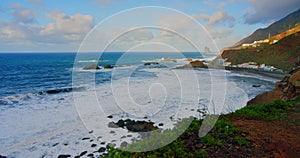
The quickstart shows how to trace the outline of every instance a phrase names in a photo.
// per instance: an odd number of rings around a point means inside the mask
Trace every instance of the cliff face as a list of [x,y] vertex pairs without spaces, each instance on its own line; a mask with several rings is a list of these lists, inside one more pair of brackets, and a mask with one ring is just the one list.
[[258,64],[264,64],[271,65],[283,70],[288,71],[293,67],[295,63],[299,62],[300,58],[300,32],[299,32],[288,36],[278,41],[277,43],[271,44],[265,43],[267,44],[260,44],[260,46],[234,49],[225,49],[221,54],[222,58],[226,60],[227,62],[231,62],[231,65],[236,65],[244,63],[252,62],[256,62]]
[[300,22],[300,9],[298,9],[298,10],[292,13],[287,16],[276,22],[275,22],[266,28],[256,30],[256,31],[249,36],[241,40],[235,44],[234,43],[233,47],[237,47],[240,46],[245,43],[252,43],[252,42],[268,38],[269,34],[271,36],[273,36],[282,32],[289,29],[289,28],[294,26],[298,23]]

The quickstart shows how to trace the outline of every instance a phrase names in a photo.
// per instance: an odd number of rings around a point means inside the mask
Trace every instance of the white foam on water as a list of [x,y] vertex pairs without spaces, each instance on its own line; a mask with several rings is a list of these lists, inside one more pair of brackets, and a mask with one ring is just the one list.
[[[95,87],[88,88],[84,91],[78,91],[71,93],[62,93],[29,100],[21,106],[17,106],[0,111],[0,154],[16,157],[39,157],[44,155],[46,157],[56,157],[60,154],[69,154],[73,157],[84,151],[91,153],[107,145],[107,143],[114,143],[118,146],[125,141],[130,143],[132,138],[137,138],[139,135],[121,128],[109,128],[108,123],[112,121],[116,122],[120,119],[151,120],[157,125],[163,123],[162,129],[172,128],[176,122],[183,118],[191,116],[198,116],[197,110],[207,105],[209,113],[227,113],[242,108],[249,99],[248,94],[250,92],[244,90],[231,80],[226,80],[226,88],[224,91],[224,72],[228,75],[233,75],[227,71],[221,70],[207,70],[203,69],[197,70],[188,69],[184,70],[164,68],[146,69],[144,71],[155,73],[157,77],[137,77],[127,78],[125,74],[121,77],[113,78],[112,83],[105,83]],[[124,67],[111,70],[117,75],[125,72],[129,74],[136,70],[132,67]],[[223,99],[212,101],[212,95],[225,97],[223,104],[220,104]],[[97,144],[98,147],[92,148],[90,144]],[[108,115],[113,115],[112,119],[107,118]],[[213,81],[211,78],[212,73],[215,75]],[[253,88],[254,93],[260,92]],[[245,82],[246,86],[253,84]],[[106,142],[101,146],[100,142]],[[86,137],[90,139],[81,140]],[[127,137],[127,135],[132,135],[132,137]],[[77,104],[75,107],[74,100]],[[213,92],[211,90],[215,88]]]

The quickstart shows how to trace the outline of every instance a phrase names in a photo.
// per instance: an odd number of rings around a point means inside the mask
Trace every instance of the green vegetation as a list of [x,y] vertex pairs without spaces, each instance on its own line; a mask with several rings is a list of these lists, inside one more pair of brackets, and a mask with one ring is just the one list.
[[202,137],[200,141],[203,145],[208,146],[221,146],[223,145],[221,141],[217,139],[216,139],[210,134],[205,135],[204,137]]
[[249,141],[247,138],[239,137],[240,136],[235,136],[234,139],[239,145],[240,146],[250,146],[250,142]]
[[236,111],[233,113],[229,114],[229,117],[235,117],[233,118],[239,117],[237,118],[256,119],[270,121],[281,119],[285,119],[286,117],[286,115],[284,113],[288,108],[296,104],[298,102],[289,102],[279,101],[275,101],[267,104],[258,105],[254,106],[247,106],[241,109]]
[[[133,153],[126,151],[112,148],[112,146],[108,151],[108,157],[112,157],[116,158],[123,157],[207,157],[208,155],[205,149],[206,148],[212,146],[222,146],[230,137],[234,138],[234,136],[240,134],[241,130],[237,128],[231,123],[227,121],[223,120],[218,120],[215,125],[211,132],[198,140],[197,144],[201,144],[204,148],[198,149],[192,152],[188,152],[186,149],[186,144],[184,143],[184,139],[187,135],[194,134],[198,139],[198,132],[200,127],[202,123],[202,120],[193,119],[188,129],[177,139],[166,146],[160,148],[153,151],[141,152],[133,152]],[[156,142],[158,143],[162,141],[167,140],[166,138],[175,135],[172,133],[177,133],[181,127],[180,124],[178,128],[178,126],[171,130],[166,130],[160,133],[159,132],[155,132],[149,137],[140,141],[136,141],[125,148],[126,150],[139,149],[149,148],[149,145]],[[237,140],[240,141],[243,147],[247,144],[247,139],[241,139]],[[193,118],[182,119],[182,122],[189,122]],[[161,140],[158,142],[158,135]],[[241,142],[245,140],[246,142]]]
[[222,57],[223,59],[227,59],[226,61],[231,63],[232,65],[236,65],[251,62],[255,62],[260,65],[263,64],[274,66],[285,71],[290,71],[293,67],[294,63],[298,61],[298,57],[300,56],[300,50],[299,46],[300,38],[300,32],[293,34],[286,37],[280,40],[276,43],[271,45],[267,44],[262,44],[258,47],[252,48],[244,48],[238,49],[226,50],[222,53]]
[[[108,157],[118,158],[129,157],[147,157],[151,158],[162,157],[208,157],[212,150],[226,150],[228,146],[233,146],[241,148],[248,148],[252,146],[250,141],[242,130],[238,128],[228,120],[237,119],[257,119],[270,121],[280,119],[286,119],[287,117],[285,113],[291,107],[300,103],[300,98],[293,102],[275,101],[271,103],[253,106],[247,106],[233,113],[225,115],[221,115],[220,119],[216,123],[211,131],[203,137],[199,138],[198,133],[203,120],[199,120],[192,117],[184,119],[176,127],[171,130],[160,131],[152,132],[152,135],[142,140],[136,141],[129,145],[125,148],[127,151],[110,147],[108,151]],[[143,152],[128,152],[130,151],[137,150],[135,151],[146,149],[150,147],[156,147],[158,148],[155,150]],[[167,145],[163,147],[159,148],[159,145],[165,144],[167,140],[178,137],[178,138]],[[186,129],[185,129],[188,124],[191,125]]]

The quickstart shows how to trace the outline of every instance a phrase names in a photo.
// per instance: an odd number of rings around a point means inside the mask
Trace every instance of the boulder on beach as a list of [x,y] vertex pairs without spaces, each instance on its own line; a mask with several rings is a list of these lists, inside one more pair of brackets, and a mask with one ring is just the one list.
[[115,127],[125,128],[129,131],[136,132],[145,132],[152,131],[158,129],[158,127],[154,126],[154,122],[141,121],[137,121],[128,119],[124,120],[123,121],[122,119],[117,122],[118,123],[110,122],[108,126],[111,128],[117,128]]
[[87,66],[82,69],[86,70],[97,70],[101,68],[96,64],[92,64],[92,65]]

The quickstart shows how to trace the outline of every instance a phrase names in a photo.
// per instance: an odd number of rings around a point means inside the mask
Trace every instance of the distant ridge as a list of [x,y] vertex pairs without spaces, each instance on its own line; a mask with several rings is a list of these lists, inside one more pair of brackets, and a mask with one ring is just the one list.
[[277,21],[272,24],[266,28],[262,28],[257,30],[249,36],[241,40],[233,45],[232,47],[237,47],[242,45],[243,44],[248,43],[252,43],[255,41],[256,41],[268,38],[269,34],[271,36],[273,36],[282,32],[289,29],[289,28],[293,27],[298,23],[300,23],[300,7],[298,10]]

